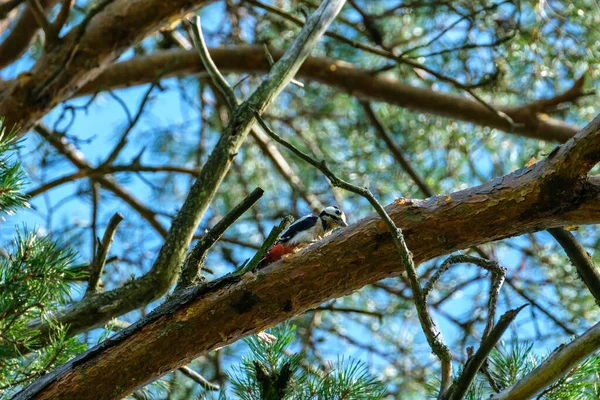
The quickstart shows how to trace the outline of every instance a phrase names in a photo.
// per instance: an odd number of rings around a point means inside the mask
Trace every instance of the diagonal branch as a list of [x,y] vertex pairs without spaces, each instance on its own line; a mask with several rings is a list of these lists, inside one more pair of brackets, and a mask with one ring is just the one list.
[[496,326],[490,331],[488,336],[483,339],[477,352],[467,361],[463,370],[460,376],[449,391],[445,399],[454,400],[460,400],[464,398],[477,373],[482,367],[491,351],[493,350],[497,343],[521,310],[527,306],[527,303],[517,308],[506,312],[499,320]]
[[105,266],[110,246],[113,240],[114,235],[118,226],[123,219],[123,214],[116,212],[111,218],[107,226],[102,240],[100,243],[90,269],[90,275],[86,292],[86,296],[97,292],[101,276]]
[[[403,272],[396,249],[377,215],[373,215],[336,232],[302,251],[250,274],[223,278],[202,286],[181,291],[152,313],[132,326],[43,377],[15,398],[20,400],[37,395],[39,399],[58,398],[122,397],[124,393],[157,377],[156,366],[160,365],[161,371],[169,371],[186,364],[200,355],[277,324],[333,298],[344,296],[365,286]],[[600,179],[591,179],[582,191],[564,196],[555,196],[559,189],[546,183],[545,168],[549,164],[545,161],[499,178],[480,186],[422,201],[401,200],[391,204],[385,209],[396,225],[402,227],[416,263],[421,263],[439,256],[487,242],[559,226],[600,222]],[[587,345],[578,349],[577,358],[586,357],[582,352],[594,351],[596,347]],[[594,330],[595,346],[600,345],[600,323]],[[576,354],[570,351],[571,362]]]
[[596,267],[591,257],[573,235],[567,230],[560,228],[554,228],[548,230],[548,231],[562,247],[565,252],[577,270],[581,278],[596,300],[596,304],[600,305],[600,273]]
[[180,290],[198,283],[200,270],[202,267],[208,251],[222,236],[228,228],[232,225],[249,209],[261,198],[264,192],[261,188],[257,188],[239,203],[228,213],[208,232],[202,236],[202,237],[187,256],[183,265],[180,278],[175,290]]
[[394,142],[377,115],[369,102],[361,101],[360,103],[365,113],[371,122],[375,129],[376,134],[384,141],[393,156],[403,169],[411,178],[423,194],[427,197],[435,196],[435,194],[412,166],[404,154],[404,151]]
[[583,334],[568,344],[561,346],[552,353],[543,363],[512,386],[491,397],[492,400],[526,399],[530,398],[552,384],[557,381],[583,360],[593,353],[600,349],[600,323],[597,323]]

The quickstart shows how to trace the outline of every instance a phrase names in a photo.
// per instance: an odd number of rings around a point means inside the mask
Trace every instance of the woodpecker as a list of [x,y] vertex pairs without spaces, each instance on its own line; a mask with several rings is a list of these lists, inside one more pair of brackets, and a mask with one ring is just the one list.
[[330,234],[335,227],[347,227],[345,214],[336,206],[328,206],[318,215],[314,215],[310,214],[300,218],[293,223],[285,230],[272,248],[267,253],[258,266],[263,267],[282,258],[286,254],[292,253],[296,249],[314,242]]

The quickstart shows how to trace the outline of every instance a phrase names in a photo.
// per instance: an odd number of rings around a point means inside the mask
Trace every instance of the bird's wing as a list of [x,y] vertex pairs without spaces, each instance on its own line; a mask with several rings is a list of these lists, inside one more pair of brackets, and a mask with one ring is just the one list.
[[281,234],[280,238],[276,243],[285,243],[291,239],[300,232],[306,230],[315,225],[319,217],[312,215],[307,215],[301,218],[300,218],[293,223]]

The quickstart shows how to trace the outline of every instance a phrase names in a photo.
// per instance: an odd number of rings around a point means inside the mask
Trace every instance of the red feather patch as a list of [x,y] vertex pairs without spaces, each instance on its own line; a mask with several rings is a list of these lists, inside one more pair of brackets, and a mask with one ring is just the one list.
[[285,254],[289,254],[293,252],[296,246],[287,246],[281,243],[272,247],[262,260],[259,266],[265,266],[278,260],[282,258]]

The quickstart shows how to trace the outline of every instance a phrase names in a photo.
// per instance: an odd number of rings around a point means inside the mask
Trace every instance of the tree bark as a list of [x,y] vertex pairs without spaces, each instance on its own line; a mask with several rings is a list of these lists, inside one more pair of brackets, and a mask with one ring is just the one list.
[[[336,233],[300,252],[257,272],[238,277],[225,277],[201,287],[192,288],[177,294],[144,319],[40,379],[18,395],[15,399],[94,398],[114,398],[122,396],[207,352],[232,343],[245,336],[258,332],[317,306],[330,299],[350,294],[364,286],[403,273],[403,268],[385,225],[378,217],[372,215]],[[458,250],[509,237],[559,226],[600,222],[600,179],[584,177],[599,156],[600,116],[573,139],[549,155],[547,159],[474,188],[421,200],[396,199],[386,210],[403,232],[416,264]]]
[[102,0],[79,25],[73,28],[55,45],[47,45],[31,71],[10,82],[3,82],[0,94],[0,113],[4,118],[4,125],[10,128],[18,126],[22,136],[41,117],[59,103],[69,98],[81,87],[101,73],[108,65],[132,45],[157,29],[171,21],[181,18],[191,11],[215,0],[173,0],[169,1],[157,0]]

